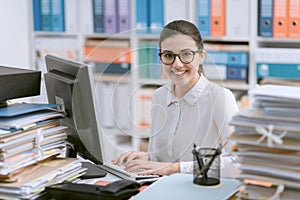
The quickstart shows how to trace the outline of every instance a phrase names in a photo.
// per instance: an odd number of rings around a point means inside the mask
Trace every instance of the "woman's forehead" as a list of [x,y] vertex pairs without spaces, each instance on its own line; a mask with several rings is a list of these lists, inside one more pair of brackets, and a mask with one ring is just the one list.
[[194,49],[198,46],[196,46],[196,42],[189,36],[188,35],[178,34],[179,35],[174,35],[167,38],[161,42],[161,49],[164,50],[171,50],[175,52],[175,51],[179,51],[183,49]]

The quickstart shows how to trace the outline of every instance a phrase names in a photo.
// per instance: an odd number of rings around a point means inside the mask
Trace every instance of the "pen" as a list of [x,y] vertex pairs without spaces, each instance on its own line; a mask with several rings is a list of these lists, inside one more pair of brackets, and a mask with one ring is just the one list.
[[199,167],[199,171],[201,171],[204,165],[202,160],[199,156],[200,151],[200,147],[197,147],[196,143],[195,145],[194,143],[194,148],[193,153],[196,157],[198,164]]

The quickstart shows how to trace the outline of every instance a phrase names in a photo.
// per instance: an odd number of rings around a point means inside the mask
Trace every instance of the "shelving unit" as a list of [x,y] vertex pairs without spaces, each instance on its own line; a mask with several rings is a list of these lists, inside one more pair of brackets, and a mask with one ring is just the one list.
[[[125,135],[131,138],[131,147],[134,149],[139,149],[139,145],[140,139],[147,136],[145,133],[139,133],[141,129],[137,126],[138,110],[136,103],[137,99],[135,92],[140,88],[144,86],[150,86],[157,87],[166,83],[168,81],[163,79],[139,78],[139,57],[138,53],[139,43],[142,41],[157,41],[159,36],[156,34],[140,34],[135,30],[136,18],[135,7],[136,9],[136,0],[132,0],[130,3],[131,30],[127,32],[114,34],[100,33],[91,33],[90,31],[80,30],[83,27],[82,20],[78,20],[76,25],[79,29],[78,32],[74,32],[70,33],[66,32],[55,33],[51,32],[33,32],[31,46],[35,48],[35,42],[37,38],[73,38],[78,49],[78,60],[82,61],[85,60],[84,53],[84,46],[86,41],[90,39],[113,40],[128,40],[131,51],[131,71],[127,76],[119,75],[95,74],[95,80],[99,81],[112,82],[116,83],[120,81],[130,84],[130,89],[129,100],[131,104],[131,109],[129,115],[131,118],[131,129],[125,131]],[[219,37],[204,37],[205,43],[242,44],[248,45],[249,64],[248,69],[248,82],[244,81],[231,80],[215,81],[216,83],[221,84],[233,91],[243,92],[246,93],[249,89],[254,88],[258,84],[256,74],[255,50],[260,47],[271,47],[275,46],[280,47],[287,47],[296,48],[300,47],[300,39],[279,39],[258,37],[258,4],[259,0],[248,0],[249,6],[247,12],[249,15],[249,31],[248,36],[236,37],[229,37],[225,36]],[[182,0],[188,3],[187,7],[188,19],[196,24],[197,24],[197,0],[186,1]],[[104,131],[115,136],[120,135],[120,137],[124,137],[124,132],[116,128],[103,128]],[[79,10],[79,13],[85,13],[80,11],[83,2],[74,1],[74,3]],[[36,58],[35,51],[33,51],[32,58],[32,63],[36,63]],[[91,0],[85,0],[85,3],[93,1]],[[88,17],[83,17],[84,19],[88,19]],[[87,23],[91,24],[92,22]]]

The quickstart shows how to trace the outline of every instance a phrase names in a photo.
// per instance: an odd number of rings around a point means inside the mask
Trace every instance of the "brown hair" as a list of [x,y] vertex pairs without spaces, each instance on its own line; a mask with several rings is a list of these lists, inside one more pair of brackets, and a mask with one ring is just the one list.
[[[163,29],[160,35],[159,40],[159,47],[161,50],[161,42],[167,38],[172,36],[174,35],[183,34],[188,36],[192,38],[196,43],[197,47],[199,50],[203,50],[204,48],[203,44],[203,40],[201,36],[200,32],[196,26],[192,23],[188,21],[182,20],[176,20],[167,24]],[[198,69],[199,74],[202,73],[203,73],[203,68],[201,63],[199,66],[199,71]]]

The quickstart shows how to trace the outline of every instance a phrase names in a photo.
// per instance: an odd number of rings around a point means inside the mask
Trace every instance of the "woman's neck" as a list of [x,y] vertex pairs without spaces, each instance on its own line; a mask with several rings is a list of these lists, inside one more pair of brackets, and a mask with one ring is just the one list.
[[174,90],[174,95],[178,98],[180,99],[184,97],[187,93],[198,81],[200,77],[200,76],[192,82],[186,83],[188,84],[180,85],[174,85],[173,92]]

